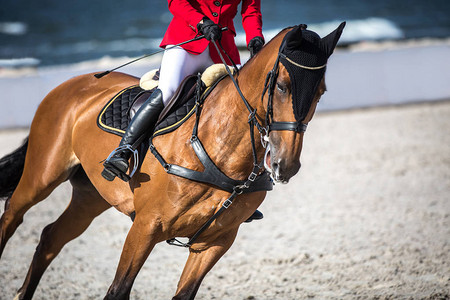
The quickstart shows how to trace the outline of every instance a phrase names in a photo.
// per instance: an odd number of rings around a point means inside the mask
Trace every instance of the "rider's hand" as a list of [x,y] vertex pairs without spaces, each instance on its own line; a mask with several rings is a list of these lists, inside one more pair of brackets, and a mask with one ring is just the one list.
[[248,45],[248,49],[250,52],[250,56],[252,57],[258,52],[261,50],[264,44],[264,40],[262,37],[258,36],[257,36],[250,40],[250,41]]
[[205,17],[205,18],[200,21],[197,25],[199,32],[203,34],[207,40],[212,41],[220,40],[221,38],[222,33],[220,27],[211,20]]

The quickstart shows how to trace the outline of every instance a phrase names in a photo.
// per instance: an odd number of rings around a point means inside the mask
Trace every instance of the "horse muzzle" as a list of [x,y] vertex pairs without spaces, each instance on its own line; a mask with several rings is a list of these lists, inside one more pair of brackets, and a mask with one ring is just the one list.
[[271,143],[268,143],[265,153],[264,160],[264,164],[265,168],[269,173],[272,179],[276,182],[285,184],[289,182],[290,178],[297,174],[301,166],[299,159],[294,160],[285,158],[277,151],[275,146],[274,148]]

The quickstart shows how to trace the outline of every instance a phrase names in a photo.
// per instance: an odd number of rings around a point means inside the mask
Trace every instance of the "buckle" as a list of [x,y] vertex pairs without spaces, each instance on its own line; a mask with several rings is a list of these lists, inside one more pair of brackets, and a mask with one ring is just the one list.
[[245,191],[243,190],[249,188],[249,186],[247,182],[243,183],[245,184],[238,185],[233,188],[235,194],[238,195],[240,195]]
[[225,201],[222,205],[226,210],[232,203],[233,202],[229,199],[225,200]]
[[253,172],[249,175],[248,180],[251,180],[249,181],[254,182],[256,179],[258,175],[257,173]]

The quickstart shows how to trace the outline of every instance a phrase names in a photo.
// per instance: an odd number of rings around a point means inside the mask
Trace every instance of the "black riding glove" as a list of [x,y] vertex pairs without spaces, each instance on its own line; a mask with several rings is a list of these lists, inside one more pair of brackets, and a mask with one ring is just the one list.
[[264,44],[264,40],[262,37],[258,36],[257,36],[250,40],[250,41],[248,45],[248,49],[250,52],[250,56],[252,57],[258,52],[261,50]]
[[211,20],[205,17],[201,22],[197,24],[197,28],[199,32],[203,34],[207,40],[212,41],[216,41],[221,39],[222,33],[220,27]]

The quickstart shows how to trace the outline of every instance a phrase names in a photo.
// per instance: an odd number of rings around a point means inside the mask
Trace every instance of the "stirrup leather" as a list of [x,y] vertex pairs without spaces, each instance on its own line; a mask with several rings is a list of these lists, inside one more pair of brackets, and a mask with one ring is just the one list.
[[130,178],[133,177],[133,176],[137,170],[139,163],[139,156],[138,151],[137,149],[133,149],[129,144],[125,144],[127,145],[120,146],[113,150],[107,158],[106,161],[109,161],[111,157],[115,155],[117,153],[119,153],[125,150],[129,150],[133,154],[132,158],[133,162],[133,167],[129,175],[128,175]]

